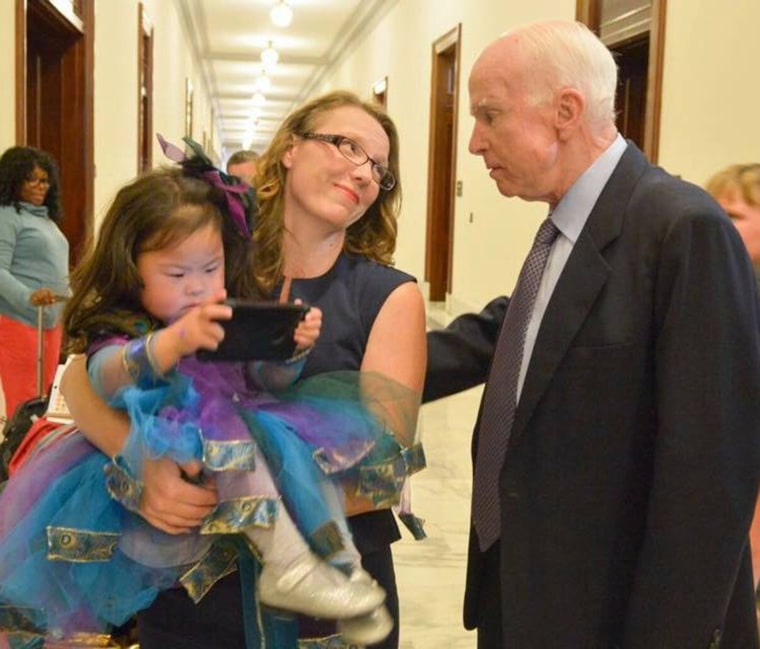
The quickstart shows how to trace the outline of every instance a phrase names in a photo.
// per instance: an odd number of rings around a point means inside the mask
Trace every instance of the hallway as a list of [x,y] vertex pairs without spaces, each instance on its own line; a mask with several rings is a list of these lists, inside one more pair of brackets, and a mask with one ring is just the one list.
[[414,512],[426,521],[427,539],[417,542],[403,529],[403,540],[393,545],[401,606],[400,649],[472,649],[476,642],[475,634],[462,627],[462,606],[468,536],[471,480],[470,441],[482,389],[478,387],[424,406],[420,421],[422,439],[425,449],[428,468],[412,478]]
[[[470,441],[482,390],[482,386],[422,406],[419,422],[420,437],[425,449],[428,468],[412,477],[412,503],[415,514],[424,519],[428,537],[422,541],[414,541],[406,529],[402,528],[402,539],[393,546],[401,609],[400,649],[473,649],[476,645],[475,633],[466,631],[462,624],[462,612],[470,512],[471,474]],[[428,328],[441,328],[452,320],[441,302],[426,302]]]

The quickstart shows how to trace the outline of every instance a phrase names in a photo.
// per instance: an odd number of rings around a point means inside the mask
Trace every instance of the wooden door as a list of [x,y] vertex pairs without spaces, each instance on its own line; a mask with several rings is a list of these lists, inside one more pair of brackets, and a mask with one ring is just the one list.
[[451,292],[452,263],[453,257],[455,181],[459,68],[459,55],[460,25],[433,43],[432,57],[431,100],[427,223],[425,277],[430,286],[429,301],[444,301],[447,292]]
[[619,68],[618,91],[616,101],[618,128],[623,135],[636,143],[652,163],[656,163],[658,155],[666,8],[666,0],[576,0],[576,17],[594,31],[614,54]]
[[60,168],[61,200],[63,212],[62,230],[69,240],[72,264],[76,263],[83,253],[86,239],[92,225],[93,182],[94,174],[93,164],[92,89],[93,64],[92,59],[93,0],[17,0],[16,64],[17,84],[17,142],[46,150],[54,156]]

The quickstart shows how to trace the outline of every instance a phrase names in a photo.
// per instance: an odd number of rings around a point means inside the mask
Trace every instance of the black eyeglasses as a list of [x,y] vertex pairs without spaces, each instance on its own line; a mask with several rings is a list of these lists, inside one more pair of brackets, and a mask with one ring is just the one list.
[[361,166],[368,161],[371,163],[371,173],[373,178],[382,189],[387,191],[392,190],[396,183],[396,180],[392,172],[385,166],[380,164],[371,158],[359,144],[350,138],[341,135],[307,132],[300,135],[305,139],[312,139],[327,142],[335,146],[345,159],[357,166]]
[[27,176],[24,181],[30,185],[43,185],[50,186],[50,181],[48,177]]

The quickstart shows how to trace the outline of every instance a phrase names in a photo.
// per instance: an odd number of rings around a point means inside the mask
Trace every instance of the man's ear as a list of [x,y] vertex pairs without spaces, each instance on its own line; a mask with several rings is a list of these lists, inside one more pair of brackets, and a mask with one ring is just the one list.
[[559,133],[560,139],[565,139],[571,135],[578,127],[582,123],[585,112],[585,99],[581,92],[573,88],[564,88],[558,92],[556,106],[555,125]]

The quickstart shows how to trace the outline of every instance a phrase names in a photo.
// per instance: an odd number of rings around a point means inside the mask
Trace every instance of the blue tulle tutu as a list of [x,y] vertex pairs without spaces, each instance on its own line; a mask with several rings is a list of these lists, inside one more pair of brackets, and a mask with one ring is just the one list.
[[[39,628],[66,634],[76,631],[100,631],[125,622],[134,613],[150,605],[160,590],[182,584],[199,600],[216,577],[230,569],[229,547],[219,550],[219,541],[252,525],[270,525],[276,515],[279,495],[307,539],[328,520],[344,517],[339,503],[324,503],[322,488],[326,480],[347,480],[379,507],[397,502],[404,477],[425,464],[413,439],[414,421],[398,426],[407,436],[391,431],[384,422],[398,420],[400,412],[416,412],[417,396],[383,378],[349,371],[312,377],[275,396],[248,390],[243,367],[237,364],[205,364],[186,358],[170,379],[150,390],[128,387],[117,395],[115,404],[127,410],[134,424],[125,448],[114,463],[76,431],[35,454],[8,483],[0,498],[0,604],[16,606]],[[220,503],[198,532],[174,536],[159,531],[127,508],[139,502],[143,461],[167,456],[179,463],[200,459],[205,476],[215,476]],[[257,479],[256,455],[262,453],[276,482]]]

